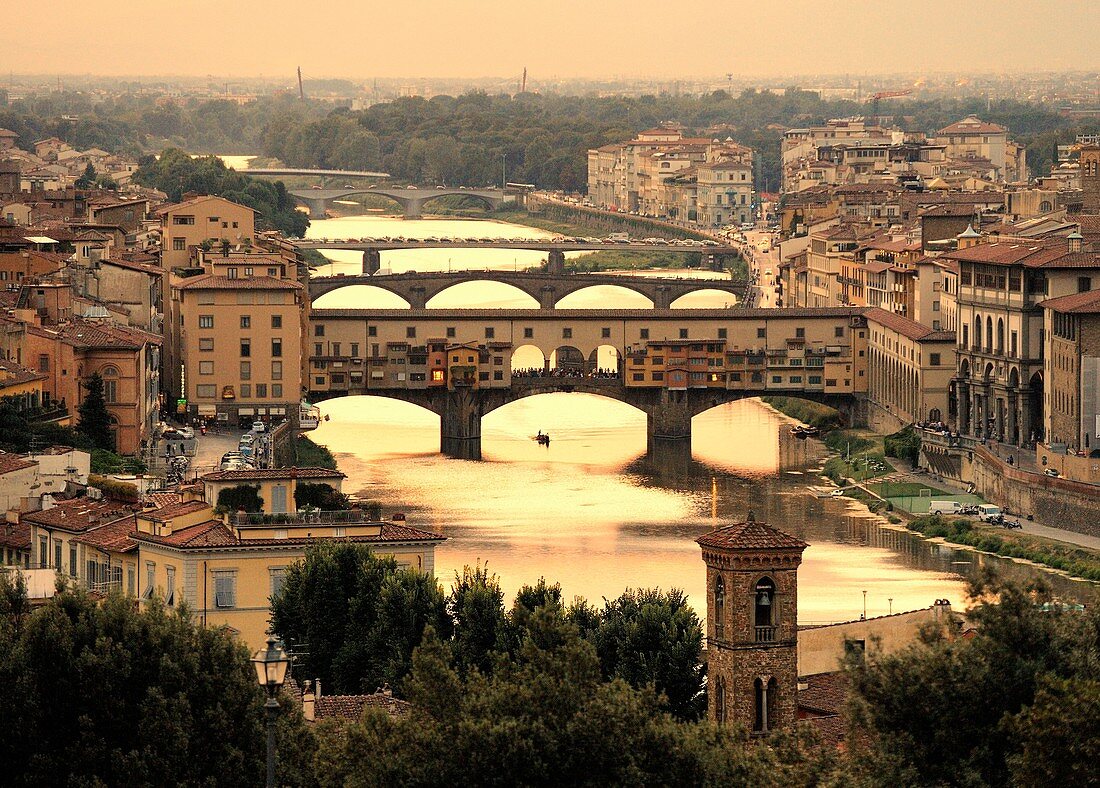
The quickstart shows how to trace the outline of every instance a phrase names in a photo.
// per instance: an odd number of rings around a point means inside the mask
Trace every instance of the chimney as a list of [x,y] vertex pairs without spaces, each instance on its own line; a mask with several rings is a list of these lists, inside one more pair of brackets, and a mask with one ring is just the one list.
[[321,683],[319,678],[315,678],[314,683],[314,693],[316,698],[320,698],[322,693],[321,692]]
[[307,722],[313,722],[315,719],[315,706],[316,696],[312,688],[310,680],[306,680],[303,687],[302,704],[303,716]]
[[1082,251],[1083,236],[1078,229],[1067,237],[1069,245],[1069,253],[1078,253]]

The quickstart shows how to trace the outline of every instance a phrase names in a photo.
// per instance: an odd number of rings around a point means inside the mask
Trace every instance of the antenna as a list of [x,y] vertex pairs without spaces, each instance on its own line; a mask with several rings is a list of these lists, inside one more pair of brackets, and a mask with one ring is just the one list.
[[304,101],[304,90],[302,76],[301,68],[299,65],[297,68],[297,73],[299,90],[299,94],[300,100]]

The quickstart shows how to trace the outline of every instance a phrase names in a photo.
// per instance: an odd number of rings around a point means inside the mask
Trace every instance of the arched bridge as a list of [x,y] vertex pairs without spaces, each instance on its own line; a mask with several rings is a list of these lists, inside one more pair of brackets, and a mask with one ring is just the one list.
[[[807,309],[509,310],[500,309],[392,310],[315,309],[310,316],[309,400],[346,395],[384,396],[416,404],[441,416],[441,452],[455,457],[480,458],[482,416],[517,399],[552,392],[590,393],[622,401],[647,414],[649,443],[690,440],[692,417],[724,403],[766,394],[782,394],[823,402],[841,410],[850,425],[866,422],[866,318],[860,308]],[[609,369],[599,355],[609,350],[615,359]],[[542,364],[532,358],[532,350],[541,354]]]
[[429,273],[413,273],[367,276],[312,277],[309,282],[310,298],[314,301],[324,294],[352,285],[367,285],[383,289],[402,297],[413,309],[423,309],[433,297],[455,285],[475,281],[492,281],[512,285],[537,301],[542,309],[552,309],[565,296],[588,287],[603,285],[614,285],[634,291],[650,299],[655,308],[669,308],[674,301],[683,295],[702,290],[716,290],[729,293],[731,304],[744,298],[750,286],[745,280],[721,279],[696,279],[598,274],[555,274],[541,271],[523,272],[485,270]]
[[424,204],[433,199],[446,196],[459,196],[475,198],[491,209],[499,208],[507,198],[504,190],[496,189],[413,188],[374,188],[315,189],[289,190],[289,194],[300,203],[309,208],[310,218],[325,219],[326,212],[333,201],[369,194],[384,196],[398,203],[402,208],[406,218],[418,218],[422,216]]

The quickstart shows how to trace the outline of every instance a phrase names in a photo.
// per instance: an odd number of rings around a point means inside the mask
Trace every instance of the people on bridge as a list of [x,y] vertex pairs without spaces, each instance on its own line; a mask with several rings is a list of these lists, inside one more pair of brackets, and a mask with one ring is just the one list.
[[578,367],[559,367],[547,370],[541,367],[513,369],[512,378],[566,378],[589,379],[620,379],[620,374],[617,370],[599,368],[588,370]]

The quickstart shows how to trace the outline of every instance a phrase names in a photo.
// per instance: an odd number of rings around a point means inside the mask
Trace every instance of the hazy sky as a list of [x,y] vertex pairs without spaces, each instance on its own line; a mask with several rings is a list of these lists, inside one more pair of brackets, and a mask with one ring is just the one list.
[[625,76],[664,77],[814,73],[985,72],[1100,69],[1100,45],[1095,38],[1100,0],[751,0],[687,0],[357,0],[63,0],[46,14],[34,3],[8,2],[0,13],[0,73],[170,74],[239,76],[291,74],[299,64],[308,77],[437,76],[516,76],[526,65],[532,78]]

